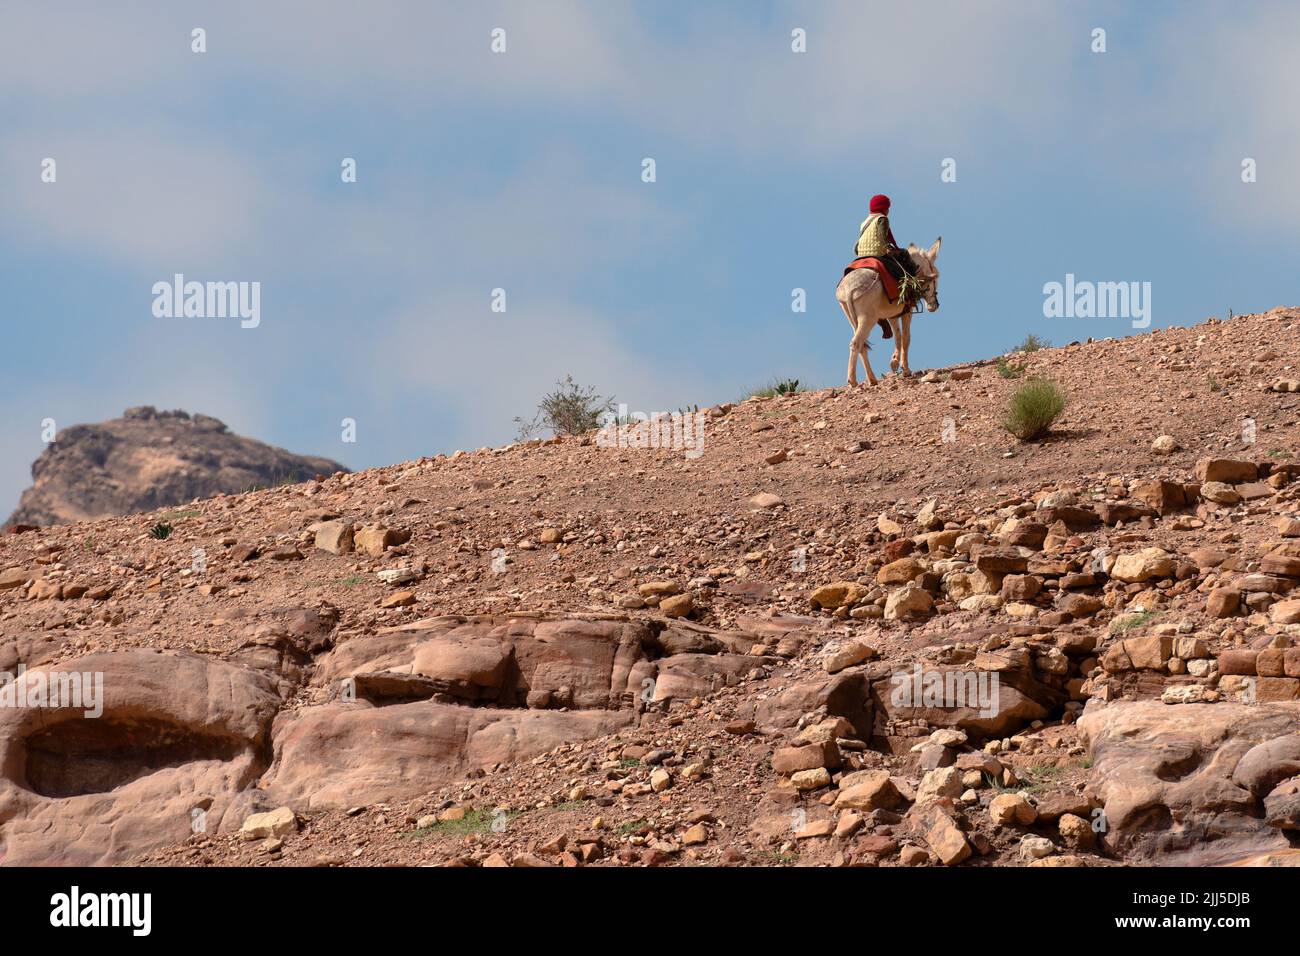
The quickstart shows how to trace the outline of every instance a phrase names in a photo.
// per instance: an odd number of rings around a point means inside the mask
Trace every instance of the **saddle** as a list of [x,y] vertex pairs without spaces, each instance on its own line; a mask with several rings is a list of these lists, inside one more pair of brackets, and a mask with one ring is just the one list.
[[882,281],[887,297],[891,303],[897,303],[899,296],[899,280],[889,268],[886,260],[875,257],[862,257],[854,260],[848,264],[843,273],[846,277],[853,270],[865,268],[874,270]]
[[[896,256],[882,257],[864,257],[853,259],[844,270],[844,276],[857,269],[870,269],[876,272],[880,279],[889,303],[900,306],[900,314],[914,307],[917,300],[914,292],[905,299],[900,300],[900,281],[904,275],[914,276],[916,272],[915,262],[908,263],[913,267],[909,270],[899,259],[903,256],[911,257],[905,250]],[[882,330],[883,337],[887,339],[892,337],[892,331],[887,321],[881,318],[878,323]]]

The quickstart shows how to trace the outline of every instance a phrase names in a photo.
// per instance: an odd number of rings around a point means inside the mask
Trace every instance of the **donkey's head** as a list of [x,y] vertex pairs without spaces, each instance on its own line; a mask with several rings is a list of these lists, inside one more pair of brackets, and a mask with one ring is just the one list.
[[909,248],[910,253],[918,264],[919,277],[925,280],[923,297],[929,312],[936,312],[939,308],[937,289],[939,278],[939,272],[935,264],[942,240],[940,236],[928,250],[922,250],[913,244]]

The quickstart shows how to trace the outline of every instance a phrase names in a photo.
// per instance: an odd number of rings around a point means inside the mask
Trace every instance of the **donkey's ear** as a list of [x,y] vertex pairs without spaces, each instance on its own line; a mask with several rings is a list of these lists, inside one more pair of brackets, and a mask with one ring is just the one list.
[[929,257],[932,261],[937,257],[942,241],[942,237],[938,237],[928,251]]

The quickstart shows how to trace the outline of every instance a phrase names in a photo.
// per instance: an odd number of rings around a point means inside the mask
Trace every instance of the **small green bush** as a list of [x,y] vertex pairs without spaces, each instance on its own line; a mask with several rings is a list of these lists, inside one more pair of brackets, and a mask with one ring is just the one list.
[[1021,377],[1024,373],[1026,369],[1026,365],[1019,363],[1011,363],[1004,357],[1000,357],[995,366],[998,373],[1003,379],[1013,379]]
[[1022,353],[1032,353],[1051,346],[1049,341],[1034,334],[1029,334],[1015,350]]
[[438,821],[428,826],[407,832],[404,837],[419,839],[431,836],[464,837],[473,834],[485,834],[493,829],[494,820],[500,819],[504,821],[518,814],[494,814],[483,810],[471,809],[459,820]]
[[1047,435],[1053,424],[1066,407],[1067,399],[1064,393],[1054,381],[1044,378],[1035,378],[1028,381],[1018,389],[1012,397],[1003,418],[1002,427],[1023,442],[1035,441]]
[[578,386],[569,375],[561,382],[557,382],[556,390],[543,398],[533,419],[529,421],[519,418],[515,418],[519,440],[527,440],[542,429],[548,429],[555,435],[577,435],[606,425],[605,417],[614,411],[614,399],[599,396],[594,388]]
[[741,397],[740,402],[752,397],[770,398],[798,393],[801,389],[799,379],[776,379],[768,384],[755,388],[746,389],[746,394]]

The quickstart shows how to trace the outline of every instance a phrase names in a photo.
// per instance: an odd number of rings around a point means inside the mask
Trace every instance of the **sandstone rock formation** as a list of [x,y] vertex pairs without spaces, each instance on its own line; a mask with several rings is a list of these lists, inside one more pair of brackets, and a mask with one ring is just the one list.
[[231,433],[217,418],[180,411],[157,411],[151,405],[127,409],[121,418],[90,425],[75,425],[62,429],[32,466],[33,485],[24,492],[8,524],[40,526],[148,511],[218,494],[233,494],[348,470],[343,465],[325,458],[301,456]]
[[1169,706],[1156,701],[1119,701],[1088,709],[1080,722],[1080,732],[1095,761],[1095,789],[1105,809],[1104,845],[1127,858],[1185,865],[1224,863],[1289,846],[1282,826],[1259,826],[1265,802],[1281,783],[1300,774],[1300,703],[1248,705],[1223,702],[1215,706],[1188,704]]
[[189,838],[200,819],[204,830],[219,830],[232,806],[246,805],[244,793],[266,764],[269,753],[269,731],[280,700],[266,674],[194,655],[125,650],[87,655],[25,673],[29,681],[36,675],[86,676],[99,674],[103,695],[96,708],[103,712],[89,717],[84,697],[78,706],[0,708],[0,822],[4,836],[3,863],[13,865],[89,865],[111,863],[142,849]]

